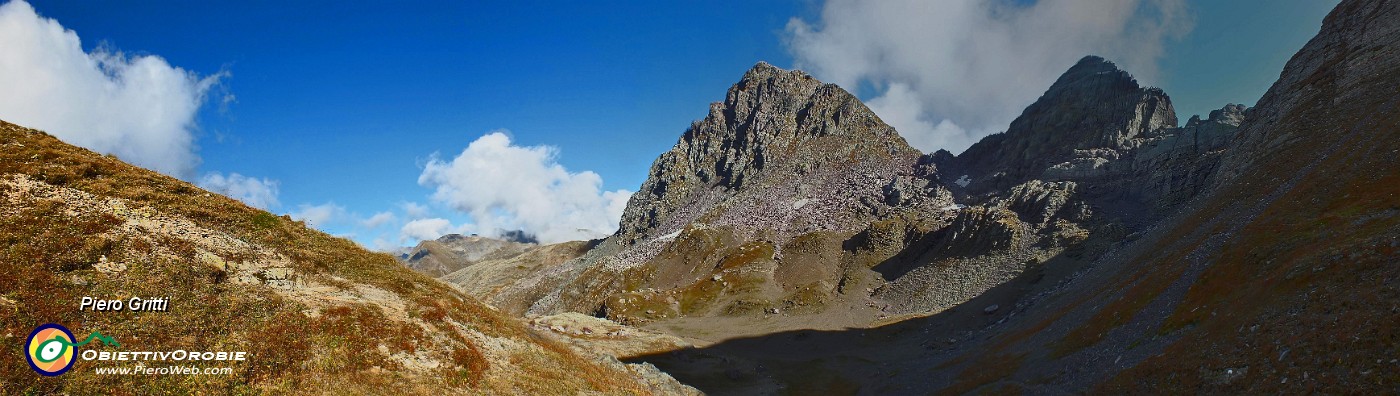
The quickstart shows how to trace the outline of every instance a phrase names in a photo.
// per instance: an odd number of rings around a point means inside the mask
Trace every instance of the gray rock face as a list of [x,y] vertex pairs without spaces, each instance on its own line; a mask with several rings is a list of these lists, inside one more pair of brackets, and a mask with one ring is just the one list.
[[784,185],[783,195],[815,194],[832,182],[821,178],[841,178],[840,171],[858,171],[875,179],[893,179],[894,173],[912,175],[911,165],[920,154],[856,98],[836,85],[823,83],[800,71],[785,71],[760,62],[729,90],[725,100],[711,105],[709,115],[691,126],[673,148],[656,159],[646,181],[628,203],[616,236],[625,243],[635,242],[649,232],[664,234],[677,230],[704,215],[711,205],[747,191],[772,190],[778,185]]
[[1069,69],[1046,93],[1013,122],[1006,133],[989,136],[956,158],[945,175],[968,174],[970,181],[962,191],[973,196],[998,196],[1029,180],[1074,181],[1089,186],[1089,194],[1081,198],[1096,206],[1106,207],[1108,213],[1132,223],[1150,222],[1199,193],[1209,184],[1218,167],[1221,154],[1249,113],[1244,106],[1231,104],[1211,112],[1206,121],[1193,116],[1184,127],[1176,127],[1177,119],[1169,97],[1159,89],[1141,87],[1130,75],[1101,58],[1088,56]]
[[1159,131],[1144,139],[1132,157],[1132,179],[1129,190],[1132,195],[1149,201],[1152,207],[1160,210],[1174,207],[1199,194],[1210,185],[1210,179],[1217,172],[1222,154],[1236,134],[1237,130],[1246,117],[1247,109],[1242,105],[1229,104],[1219,110],[1212,111],[1208,119],[1204,121],[1195,116],[1182,128],[1169,128]]
[[1016,277],[1051,257],[1062,256],[1069,250],[1084,244],[1091,234],[1090,227],[1102,227],[1093,216],[1093,212],[1079,195],[1078,184],[1071,181],[1051,182],[1032,180],[1016,186],[982,204],[958,208],[956,217],[944,226],[937,225],[903,240],[903,252],[874,268],[883,274],[888,283],[874,295],[888,304],[884,311],[891,314],[935,312],[960,304]]
[[1028,222],[1038,224],[1045,224],[1057,218],[1066,218],[1078,221],[1087,220],[1087,215],[1076,212],[1066,211],[1066,206],[1070,204],[1077,187],[1076,183],[1067,181],[1057,182],[1045,182],[1038,180],[1033,180],[1017,186],[1009,192],[1006,200],[1002,203],[1006,208],[1015,212]]
[[1035,102],[1013,121],[1006,132],[990,136],[975,144],[958,156],[959,163],[975,180],[968,188],[976,193],[1002,190],[1049,172],[1051,176],[1085,177],[1098,175],[1112,170],[1112,162],[1120,158],[1122,152],[1138,147],[1142,136],[1156,130],[1177,126],[1177,119],[1169,98],[1160,89],[1141,87],[1130,75],[1103,58],[1088,55],[1065,73]]
[[1140,87],[1132,77],[1101,58],[1088,56],[1072,67],[1013,123],[1006,133],[989,136],[954,159],[936,153],[930,161],[938,165],[943,182],[953,187],[966,206],[948,224],[902,240],[905,251],[877,268],[889,283],[875,295],[890,305],[886,312],[899,313],[938,311],[961,303],[1030,270],[1049,266],[1062,273],[1087,264],[1113,244],[1142,229],[1206,189],[1247,110],[1241,105],[1228,105],[1203,120],[1194,116],[1185,127],[1176,127],[1176,117],[1168,96],[1158,89]]
[[1121,148],[1105,148],[1073,149],[1073,156],[1068,161],[1052,165],[1043,172],[1041,180],[1076,180],[1105,185],[1121,193],[1111,199],[1141,201],[1146,207],[1159,211],[1165,211],[1198,194],[1207,186],[1219,163],[1220,154],[1230,142],[1239,126],[1245,118],[1246,108],[1242,105],[1230,104],[1219,110],[1213,110],[1205,121],[1194,115],[1184,127],[1161,127],[1125,140]]

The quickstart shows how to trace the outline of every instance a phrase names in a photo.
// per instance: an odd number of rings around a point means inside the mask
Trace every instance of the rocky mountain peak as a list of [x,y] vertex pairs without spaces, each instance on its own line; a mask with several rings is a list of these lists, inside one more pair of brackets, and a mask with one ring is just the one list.
[[[781,69],[761,61],[728,90],[724,101],[713,103],[707,116],[691,125],[673,148],[658,158],[639,192],[632,197],[622,219],[619,234],[631,239],[666,223],[671,228],[682,226],[698,215],[698,211],[687,214],[684,219],[668,220],[679,207],[701,201],[714,202],[733,192],[780,183],[794,175],[806,175],[819,169],[845,169],[858,164],[901,163],[908,169],[920,154],[852,94],[833,84],[824,83],[801,71]],[[720,191],[713,197],[710,190]]]
[[765,61],[759,61],[744,74],[740,82],[751,81],[761,81],[784,74],[798,74],[804,76],[807,74],[799,70],[787,71],[772,65]]
[[1043,95],[1012,122],[1006,132],[988,137],[974,145],[958,157],[960,162],[973,177],[973,190],[1003,189],[1041,175],[1048,167],[1074,159],[1077,151],[1100,149],[1109,150],[1126,150],[1136,147],[1136,139],[1152,131],[1177,126],[1177,119],[1169,97],[1159,89],[1140,86],[1134,78],[1111,62],[1097,56],[1086,56],[1066,71]]

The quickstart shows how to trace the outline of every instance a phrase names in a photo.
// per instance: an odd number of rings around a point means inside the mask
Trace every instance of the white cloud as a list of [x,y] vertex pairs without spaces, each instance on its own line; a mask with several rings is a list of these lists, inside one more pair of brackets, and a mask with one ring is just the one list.
[[395,243],[383,238],[374,238],[370,243],[369,247],[371,250],[398,254],[403,248],[402,244]]
[[610,233],[616,230],[622,212],[631,193],[625,190],[601,191],[602,178],[591,171],[570,172],[557,162],[557,149],[549,146],[514,146],[504,131],[495,131],[475,140],[460,154],[448,161],[433,155],[419,178],[419,184],[435,189],[432,199],[470,216],[475,228],[492,236],[502,231],[519,229],[534,235],[543,243],[549,243],[590,238],[598,233]]
[[330,224],[342,222],[350,216],[344,207],[333,203],[324,203],[326,204],[314,205],[304,204],[300,205],[298,210],[289,214],[292,218],[306,222],[309,226],[317,228],[325,231]]
[[787,43],[799,66],[821,78],[852,90],[864,83],[875,88],[879,95],[869,101],[873,110],[918,148],[927,152],[942,148],[958,153],[985,135],[1004,129],[1014,117],[1046,90],[1055,79],[1084,55],[1097,54],[1112,60],[1149,85],[1157,78],[1157,64],[1163,56],[1163,44],[1190,31],[1191,25],[1182,0],[1127,0],[1107,1],[1043,0],[1027,5],[995,0],[931,2],[908,0],[865,2],[853,0],[828,0],[817,22],[790,19],[787,28]]
[[[395,251],[404,244],[416,242],[424,235],[432,235],[436,232],[446,233],[467,231],[470,226],[454,226],[445,219],[430,219],[430,221],[410,221],[408,225],[400,226],[400,217],[390,211],[379,212],[366,217],[334,202],[329,202],[317,205],[300,204],[295,211],[287,214],[295,219],[306,222],[308,226],[335,236],[354,240],[363,247],[384,251]],[[442,234],[436,234],[430,239],[434,239]]]
[[361,224],[366,228],[377,228],[395,221],[398,219],[393,213],[385,211],[387,212],[380,212],[373,215],[369,218],[362,221]]
[[206,94],[226,73],[204,76],[172,66],[160,57],[151,55],[131,56],[106,48],[99,48],[90,53],[83,52],[78,35],[52,19],[39,16],[31,5],[21,0],[0,5],[0,46],[4,52],[0,59],[0,87],[4,87],[4,95],[0,95],[0,118],[25,126],[44,130],[66,142],[101,152],[114,154],[126,161],[181,178],[191,178],[199,162],[194,139],[196,113],[205,101]]
[[433,240],[450,233],[459,232],[462,227],[454,227],[449,220],[440,218],[430,218],[426,219],[419,219],[408,222],[402,227],[401,232],[404,237],[416,240]]
[[936,123],[929,120],[923,103],[919,95],[903,83],[892,83],[883,95],[868,101],[866,105],[887,123],[895,127],[910,145],[924,151],[934,151],[940,148],[968,147],[982,137],[996,131],[990,130],[968,131],[946,118]]
[[409,219],[417,219],[427,217],[430,211],[428,207],[414,202],[405,202],[400,205],[403,212]]
[[242,201],[250,206],[266,210],[278,206],[279,182],[265,178],[261,179],[251,177],[247,177],[237,173],[230,173],[226,176],[218,172],[211,172],[200,177],[197,184],[204,189]]

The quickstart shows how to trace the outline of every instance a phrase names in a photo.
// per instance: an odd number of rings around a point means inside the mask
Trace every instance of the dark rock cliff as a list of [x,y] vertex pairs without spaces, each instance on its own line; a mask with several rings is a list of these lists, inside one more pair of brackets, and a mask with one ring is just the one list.
[[[1071,175],[1095,171],[1118,157],[1122,151],[1136,149],[1140,144],[1140,138],[1155,131],[1177,126],[1177,119],[1169,98],[1160,89],[1140,87],[1136,80],[1107,60],[1096,56],[1087,56],[1067,70],[1043,95],[1012,122],[1006,132],[990,136],[975,144],[957,157],[970,179],[969,190],[976,193],[1004,190],[1019,183],[1044,176]],[[1049,170],[1058,165],[1063,169]]]

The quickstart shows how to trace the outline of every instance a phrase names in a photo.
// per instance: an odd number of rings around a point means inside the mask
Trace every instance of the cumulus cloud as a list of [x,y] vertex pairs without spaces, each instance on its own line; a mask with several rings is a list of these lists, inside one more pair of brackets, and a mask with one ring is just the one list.
[[407,223],[403,226],[401,230],[404,237],[416,240],[433,240],[450,233],[458,233],[462,232],[464,227],[454,227],[449,220],[440,218],[415,219]]
[[951,119],[945,118],[936,122],[929,119],[929,115],[920,96],[905,83],[892,83],[882,95],[867,102],[868,107],[878,115],[887,123],[895,127],[910,145],[925,151],[934,151],[940,148],[965,148],[974,143],[983,136],[995,132],[990,130],[968,131],[954,123]]
[[366,228],[377,228],[395,221],[397,220],[397,216],[390,212],[380,212],[373,215],[367,219],[361,221],[361,225]]
[[541,242],[548,243],[591,238],[599,233],[610,233],[616,230],[622,212],[632,192],[624,190],[602,191],[602,177],[591,171],[571,172],[557,162],[558,150],[549,146],[516,146],[504,131],[494,131],[474,141],[460,154],[447,161],[435,155],[429,160],[419,178],[419,184],[434,189],[433,200],[470,216],[475,228],[488,235],[497,235],[506,230],[522,230],[537,237]]
[[384,238],[374,238],[367,247],[372,250],[377,251],[397,254],[403,251],[405,247],[400,244]]
[[405,202],[400,205],[403,212],[408,218],[415,219],[427,217],[430,211],[429,208],[421,204],[413,202]]
[[129,162],[182,178],[192,177],[198,162],[194,136],[196,112],[205,102],[206,94],[226,73],[203,76],[171,65],[160,57],[151,55],[132,56],[107,48],[99,48],[90,53],[82,49],[78,35],[52,19],[39,16],[31,5],[23,1],[12,1],[0,6],[0,46],[5,52],[0,58],[0,85],[6,93],[0,96],[0,119],[43,130],[67,142],[100,152],[113,154]]
[[[406,243],[416,242],[426,236],[434,239],[446,233],[465,232],[471,229],[470,225],[454,226],[446,219],[429,219],[425,221],[411,221],[406,225],[400,220],[400,216],[392,211],[384,211],[365,216],[332,201],[320,204],[301,204],[294,210],[287,214],[294,219],[302,221],[309,226],[338,237],[354,240],[363,247],[386,252],[396,252]],[[415,204],[414,208],[424,211],[416,214],[426,214],[429,209],[425,206]]]
[[261,179],[251,177],[247,177],[237,173],[230,173],[226,176],[218,172],[211,172],[201,176],[197,183],[200,187],[241,201],[253,207],[266,210],[278,206],[279,182],[265,178]]
[[331,225],[335,223],[342,222],[350,216],[344,207],[333,203],[324,203],[326,204],[315,205],[305,204],[299,205],[299,209],[289,214],[294,219],[306,222],[310,226],[325,230]]
[[1106,1],[1042,0],[1029,4],[997,0],[937,2],[906,0],[867,2],[852,0],[827,0],[816,22],[793,18],[787,25],[787,46],[794,56],[798,67],[853,91],[860,86],[873,87],[878,96],[869,100],[871,108],[917,148],[929,152],[943,147],[957,154],[983,136],[1002,130],[1050,85],[1056,77],[1085,55],[1096,54],[1112,60],[1147,84],[1156,80],[1165,41],[1179,38],[1192,28],[1182,0],[1124,0]]

